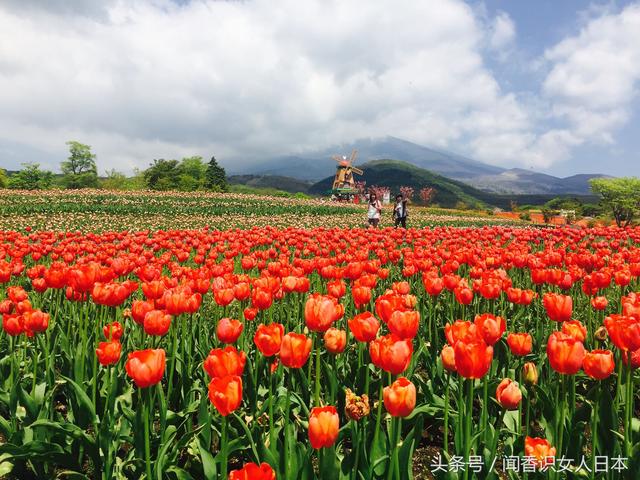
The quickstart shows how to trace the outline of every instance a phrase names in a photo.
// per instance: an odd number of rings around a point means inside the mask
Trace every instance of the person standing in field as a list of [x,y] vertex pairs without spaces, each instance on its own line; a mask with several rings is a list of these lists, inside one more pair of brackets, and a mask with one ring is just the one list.
[[396,196],[395,208],[394,206],[393,215],[394,222],[396,229],[400,224],[404,228],[406,228],[407,210],[407,201],[401,193]]
[[370,226],[377,227],[379,223],[381,215],[382,206],[380,201],[375,193],[370,193],[369,197],[368,212],[368,222]]

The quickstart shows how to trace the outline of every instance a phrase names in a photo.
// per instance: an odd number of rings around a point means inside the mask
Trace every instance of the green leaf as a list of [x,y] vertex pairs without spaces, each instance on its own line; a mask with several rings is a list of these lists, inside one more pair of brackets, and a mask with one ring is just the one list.
[[90,425],[95,425],[97,422],[94,406],[92,402],[83,388],[70,378],[61,375],[61,376],[71,388],[73,394],[72,398],[76,400],[71,402],[73,407],[73,415],[76,422],[81,428],[85,429]]

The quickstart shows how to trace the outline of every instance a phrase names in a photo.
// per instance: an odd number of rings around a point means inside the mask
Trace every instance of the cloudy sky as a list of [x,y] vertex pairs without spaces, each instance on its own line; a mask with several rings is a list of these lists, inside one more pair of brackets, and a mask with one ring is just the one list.
[[559,175],[587,172],[640,176],[640,1],[588,2],[583,0],[485,1],[437,0],[414,1],[298,0],[215,1],[205,0],[1,0],[0,5],[0,167],[12,169],[29,160],[55,170],[66,155],[65,141],[73,139],[92,145],[101,173],[109,167],[128,172],[148,165],[152,159],[215,154],[228,168],[274,155],[308,151],[362,138],[391,135],[502,166],[531,168]]

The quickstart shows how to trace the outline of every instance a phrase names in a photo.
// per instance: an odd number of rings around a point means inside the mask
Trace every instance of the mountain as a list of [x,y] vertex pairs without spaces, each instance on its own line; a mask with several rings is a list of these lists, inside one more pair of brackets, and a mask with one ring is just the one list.
[[244,185],[255,188],[269,188],[276,189],[292,193],[297,193],[299,192],[306,193],[313,182],[290,177],[273,175],[233,175],[228,177],[229,184],[235,184]]
[[[400,186],[412,186],[415,191],[415,198],[419,199],[419,189],[426,187],[432,187],[437,191],[433,201],[443,207],[455,207],[458,202],[462,202],[469,206],[476,208],[482,208],[492,203],[493,195],[476,189],[464,183],[447,178],[403,161],[387,159],[371,161],[358,166],[364,171],[363,178],[368,186],[377,185],[390,187],[394,194],[398,192]],[[330,176],[310,186],[309,193],[323,195],[332,188],[333,176]]]
[[362,139],[351,143],[339,145],[318,151],[302,154],[269,158],[246,168],[243,173],[249,173],[267,175],[280,175],[315,181],[335,173],[336,164],[331,157],[336,154],[349,155],[355,148],[358,152],[357,163],[365,162],[378,159],[399,159],[452,178],[463,180],[483,175],[500,174],[504,169],[486,164],[458,155],[429,148],[394,137],[389,136],[381,139]]
[[562,178],[523,169],[513,168],[494,175],[485,175],[466,180],[470,185],[485,191],[502,194],[537,194],[560,195],[572,194],[583,195],[591,195],[589,180],[593,178],[602,178],[608,176],[600,174],[580,174]]
[[586,175],[579,175],[563,178],[518,168],[507,169],[487,164],[459,155],[423,146],[391,136],[378,139],[363,139],[329,148],[303,154],[266,158],[260,162],[247,167],[239,173],[293,177],[303,180],[316,181],[334,174],[336,163],[331,159],[332,155],[339,154],[348,155],[354,149],[358,150],[357,164],[379,159],[398,159],[454,180],[465,182],[478,189],[501,194],[558,195],[574,194],[587,195],[591,194],[588,179],[605,176],[600,174]]

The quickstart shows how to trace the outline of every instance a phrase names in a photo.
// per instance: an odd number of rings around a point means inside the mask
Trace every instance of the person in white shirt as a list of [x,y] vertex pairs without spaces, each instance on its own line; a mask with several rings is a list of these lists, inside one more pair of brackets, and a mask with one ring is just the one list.
[[369,197],[368,212],[368,222],[370,226],[377,227],[379,223],[381,215],[382,206],[375,193],[370,193]]

